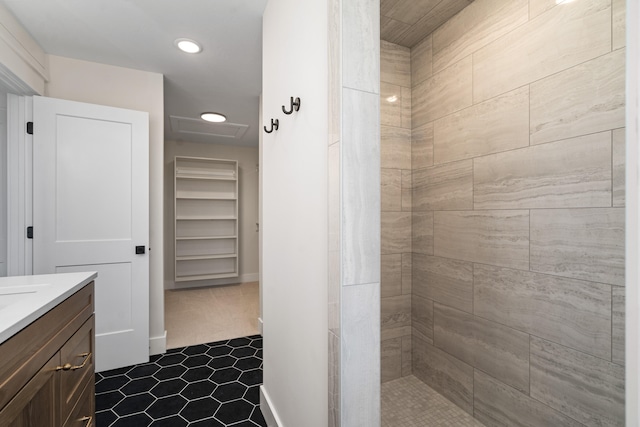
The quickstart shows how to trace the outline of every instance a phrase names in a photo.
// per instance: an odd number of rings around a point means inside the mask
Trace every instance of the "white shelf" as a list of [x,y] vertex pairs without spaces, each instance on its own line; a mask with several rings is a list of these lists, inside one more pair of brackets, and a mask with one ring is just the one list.
[[237,277],[239,273],[238,230],[238,212],[239,208],[238,183],[238,165],[236,161],[228,160],[190,157],[175,157],[174,173],[174,214],[175,282],[183,282]]

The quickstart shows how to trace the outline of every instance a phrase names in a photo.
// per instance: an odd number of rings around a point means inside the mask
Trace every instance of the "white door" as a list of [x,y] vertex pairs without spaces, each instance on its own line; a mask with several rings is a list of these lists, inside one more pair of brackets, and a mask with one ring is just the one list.
[[[149,232],[148,113],[42,97],[33,97],[34,132],[33,137],[33,262],[34,274],[98,271],[95,290],[96,348],[95,364],[97,372],[149,361],[149,263],[147,251]],[[144,254],[136,254],[137,245],[145,248]]]

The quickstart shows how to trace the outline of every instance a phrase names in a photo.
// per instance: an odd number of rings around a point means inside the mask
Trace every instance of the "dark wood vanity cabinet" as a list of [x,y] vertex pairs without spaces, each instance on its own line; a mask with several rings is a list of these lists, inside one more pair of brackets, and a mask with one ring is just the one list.
[[94,283],[91,282],[21,331],[0,345],[0,427],[82,427],[95,426],[94,381]]

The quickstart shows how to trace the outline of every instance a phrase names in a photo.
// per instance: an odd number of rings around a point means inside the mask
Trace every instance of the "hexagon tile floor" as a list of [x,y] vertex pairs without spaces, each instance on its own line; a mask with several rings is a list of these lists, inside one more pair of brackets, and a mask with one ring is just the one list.
[[104,372],[96,374],[96,427],[187,427],[266,426],[259,407],[259,387],[262,382],[262,337],[257,335],[212,343],[173,349],[162,355],[152,357],[149,363]]

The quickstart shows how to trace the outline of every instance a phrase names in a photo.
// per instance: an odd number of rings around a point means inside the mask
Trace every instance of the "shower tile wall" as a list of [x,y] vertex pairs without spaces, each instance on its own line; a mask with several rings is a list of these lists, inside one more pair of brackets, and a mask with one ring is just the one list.
[[[411,49],[409,80],[405,48],[383,43],[383,98],[382,329],[383,379],[391,379],[403,374],[402,364],[409,356],[401,352],[411,330],[413,374],[487,425],[620,426],[624,424],[624,98],[625,83],[624,0],[582,0],[558,5],[552,0],[476,0]],[[409,141],[402,116],[403,86],[412,86],[412,145]],[[412,146],[412,181],[407,177],[408,146]],[[410,264],[412,286],[401,283]],[[412,200],[402,191],[413,182]],[[406,236],[413,222],[413,245]],[[386,101],[393,94],[399,98],[394,104]]]
[[[411,252],[417,248],[432,245],[431,233],[432,219],[412,218],[411,170],[412,166],[411,133],[411,69],[409,48],[381,41],[380,53],[381,73],[381,219],[381,378],[383,382],[412,374],[411,353],[411,303]],[[412,249],[412,221],[414,229],[424,230],[424,239],[414,239]],[[421,225],[416,228],[416,220]]]

